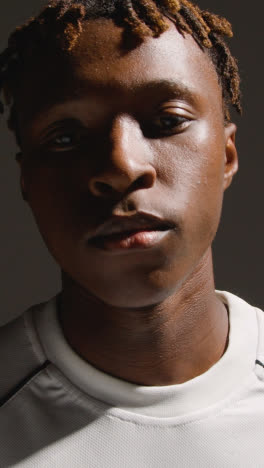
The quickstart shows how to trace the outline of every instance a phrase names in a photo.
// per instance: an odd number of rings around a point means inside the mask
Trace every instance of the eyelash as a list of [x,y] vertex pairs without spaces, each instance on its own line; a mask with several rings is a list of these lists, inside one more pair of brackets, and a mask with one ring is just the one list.
[[[191,121],[188,118],[178,115],[167,114],[160,117],[156,120],[156,124],[151,128],[152,133],[158,130],[159,134],[157,137],[163,134],[165,136],[171,135],[179,133],[185,129],[186,125]],[[64,150],[65,148],[69,150],[72,149],[81,143],[81,134],[77,135],[74,131],[65,131],[51,139],[48,143],[49,147],[50,145],[54,148]],[[165,122],[172,121],[173,124],[166,128],[161,129],[157,123],[157,120]],[[74,139],[77,143],[63,143],[65,144],[57,143],[56,140],[65,138],[69,137],[73,140]]]

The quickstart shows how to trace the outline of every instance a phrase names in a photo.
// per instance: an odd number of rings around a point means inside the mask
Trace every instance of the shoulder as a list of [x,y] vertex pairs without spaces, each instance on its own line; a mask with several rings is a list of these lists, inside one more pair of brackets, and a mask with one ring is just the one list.
[[46,359],[45,355],[41,347],[34,325],[34,312],[42,305],[36,305],[27,310],[21,315],[12,321],[0,327],[0,354],[1,358],[0,363],[0,406],[4,403],[13,392],[16,387],[29,378],[38,369],[45,363]]
[[258,332],[259,330],[258,336],[257,357],[256,361],[257,369],[257,374],[259,378],[264,381],[264,313],[261,309],[257,308],[255,308],[258,324]]
[[247,345],[251,342],[254,348],[255,362],[255,372],[260,380],[264,381],[264,311],[250,304],[240,297],[226,291],[216,291],[217,295],[222,299],[225,304],[227,304],[232,315],[235,319],[234,324],[241,329],[244,345],[244,349],[248,350]]

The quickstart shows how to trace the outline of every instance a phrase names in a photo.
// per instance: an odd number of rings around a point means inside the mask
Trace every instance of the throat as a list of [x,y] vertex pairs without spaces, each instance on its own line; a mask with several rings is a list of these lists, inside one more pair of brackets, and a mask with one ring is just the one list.
[[[138,385],[149,386],[164,386],[184,383],[204,373],[222,357],[228,346],[229,326],[228,311],[222,302],[215,297],[208,308],[200,307],[196,304],[191,309],[187,306],[175,309],[171,300],[162,306],[150,308],[143,311],[136,310],[130,311],[102,308],[95,304],[88,308],[80,307],[76,308],[76,303],[73,311],[62,295],[59,305],[59,319],[65,338],[72,349],[86,361],[99,370],[112,376]],[[93,314],[87,312],[93,310]]]

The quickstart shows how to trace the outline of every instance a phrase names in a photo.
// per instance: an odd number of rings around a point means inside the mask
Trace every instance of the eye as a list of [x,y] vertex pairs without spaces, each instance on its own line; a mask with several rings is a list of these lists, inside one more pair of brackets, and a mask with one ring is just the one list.
[[82,139],[81,132],[75,131],[67,131],[59,133],[57,132],[51,134],[47,136],[46,140],[44,143],[45,147],[52,151],[69,151],[74,149],[80,146]]
[[73,141],[72,140],[72,136],[66,134],[55,138],[54,141],[55,144],[59,146],[66,146],[71,145]]
[[50,141],[50,145],[55,149],[60,150],[71,149],[79,143],[79,140],[78,135],[68,132],[70,133],[65,133],[57,136],[51,139]]
[[179,115],[174,114],[165,114],[167,115],[162,115],[155,120],[155,126],[161,131],[167,133],[175,133],[179,132],[185,128],[190,123],[190,119],[187,118]]

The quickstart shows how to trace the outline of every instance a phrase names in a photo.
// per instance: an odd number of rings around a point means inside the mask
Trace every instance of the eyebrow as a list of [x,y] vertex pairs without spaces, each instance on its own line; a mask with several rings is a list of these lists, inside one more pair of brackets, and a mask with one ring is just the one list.
[[180,81],[174,80],[164,79],[162,80],[153,80],[144,84],[140,85],[136,87],[136,91],[152,91],[156,92],[167,93],[174,97],[181,98],[185,99],[192,102],[197,100],[196,93],[198,92],[191,88],[184,83]]
[[[169,79],[161,79],[163,80],[156,79],[135,86],[131,85],[130,90],[135,96],[148,93],[153,94],[157,97],[159,95],[162,100],[174,98],[187,101],[192,105],[197,104],[198,98],[198,94],[196,90],[188,86],[184,83],[180,81]],[[87,91],[85,93],[85,87],[87,89],[87,80],[83,80],[80,84],[83,91],[72,96],[68,93],[63,95],[60,99],[36,110],[32,120],[39,118],[45,118],[45,114],[57,108],[61,105],[69,103],[79,102],[87,95]],[[114,92],[120,92],[120,87],[118,84],[108,85],[105,88],[101,85],[94,82],[90,84],[92,92],[104,95],[110,95]]]

